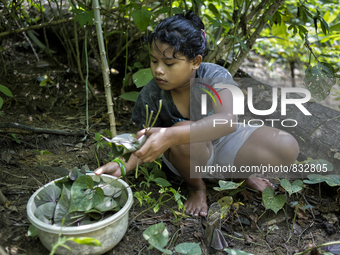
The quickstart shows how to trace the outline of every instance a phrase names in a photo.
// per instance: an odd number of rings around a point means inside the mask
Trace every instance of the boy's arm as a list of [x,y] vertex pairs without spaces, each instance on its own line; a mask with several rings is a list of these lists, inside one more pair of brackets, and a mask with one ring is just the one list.
[[[94,171],[96,175],[105,174],[107,174],[112,175],[118,177],[122,175],[121,170],[117,162],[110,162],[106,164],[105,165],[98,168]],[[135,169],[137,165],[137,159],[138,161],[138,165],[142,165],[144,162],[140,159],[139,159],[133,154],[132,153],[127,163],[124,159],[121,160],[125,163],[126,169],[126,171],[129,172]]]

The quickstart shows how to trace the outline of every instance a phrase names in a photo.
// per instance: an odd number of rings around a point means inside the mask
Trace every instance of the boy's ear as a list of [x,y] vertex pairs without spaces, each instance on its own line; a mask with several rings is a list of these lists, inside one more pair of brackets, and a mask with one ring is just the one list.
[[202,62],[202,56],[200,55],[198,55],[194,58],[193,63],[193,67],[196,71],[200,66],[200,65]]

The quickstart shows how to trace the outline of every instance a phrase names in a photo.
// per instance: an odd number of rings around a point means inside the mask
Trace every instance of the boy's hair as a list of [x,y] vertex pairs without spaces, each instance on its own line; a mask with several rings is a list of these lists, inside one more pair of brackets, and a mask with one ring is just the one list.
[[[148,40],[150,44],[155,41],[159,40],[163,43],[165,43],[174,48],[173,57],[175,58],[176,53],[179,52],[188,58],[188,60],[193,60],[197,55],[201,55],[203,59],[208,53],[207,39],[205,38],[204,25],[201,19],[191,11],[190,11],[184,15],[182,14],[176,14],[176,15],[163,20],[158,24],[154,32],[148,36]],[[164,51],[160,53],[164,55]],[[157,49],[159,50],[156,44]]]

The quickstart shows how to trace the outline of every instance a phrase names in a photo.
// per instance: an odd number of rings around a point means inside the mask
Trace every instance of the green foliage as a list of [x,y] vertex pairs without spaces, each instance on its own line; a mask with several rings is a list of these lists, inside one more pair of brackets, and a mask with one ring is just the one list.
[[51,152],[44,150],[39,150],[41,151],[37,150],[33,150],[36,152],[40,154],[40,165],[42,165],[43,157],[44,154],[53,154]]
[[283,195],[279,195],[275,196],[274,194],[274,190],[272,188],[268,187],[263,191],[262,196],[262,200],[266,210],[270,209],[272,210],[277,214],[278,211],[283,207],[286,202],[286,197]]
[[303,187],[303,182],[300,180],[296,180],[291,184],[287,179],[283,179],[282,181],[281,179],[280,185],[289,193],[289,197],[290,196],[294,193],[301,191]]
[[332,87],[335,83],[336,82],[335,71],[333,67],[330,65],[331,64],[318,62],[317,65],[312,66],[308,66],[305,73],[304,81],[304,85],[311,93],[311,95],[319,101],[321,101],[325,99],[330,93]]
[[107,215],[112,215],[112,213],[120,210],[127,200],[127,195],[120,186],[116,185],[116,179],[105,179],[105,177],[84,175],[72,169],[67,177],[55,182],[55,185],[50,185],[41,190],[34,200],[37,208],[34,214],[40,220],[51,225],[62,226],[64,222],[67,226],[78,225],[84,225],[92,223],[102,219]]
[[68,246],[65,243],[69,241],[72,241],[79,244],[86,245],[101,247],[101,244],[97,239],[88,237],[62,237],[60,232],[57,242],[52,245],[52,249],[49,255],[54,255],[54,254],[59,246],[63,247],[71,251],[73,250]]
[[[169,250],[164,248],[167,244],[169,239],[169,234],[163,222],[150,226],[143,232],[143,237],[148,241],[150,245],[149,249],[154,248],[155,248],[162,252],[166,254],[172,254],[172,251]],[[198,243],[180,243],[182,244],[178,244],[175,248],[176,252],[183,254],[194,255],[198,255],[202,254],[202,252]]]
[[169,236],[168,230],[166,228],[162,221],[161,223],[156,224],[149,227],[143,232],[143,237],[149,242],[150,246],[150,248],[155,248],[164,253],[168,254],[172,254],[173,253],[169,250],[164,248],[168,242]]
[[14,134],[11,134],[12,138],[12,141],[14,141],[19,144],[21,144],[21,140]]
[[136,10],[132,11],[132,17],[135,24],[138,28],[139,30],[144,31],[146,30],[150,22],[150,17],[151,19],[152,12],[149,11],[143,8],[139,9],[141,10]]
[[75,181],[72,186],[71,191],[71,200],[69,212],[80,211],[87,211],[93,208],[102,202],[104,198],[104,194],[103,190],[99,187],[94,188],[94,184],[93,179],[89,176],[79,176]]
[[178,244],[175,248],[175,251],[181,254],[194,255],[198,255],[202,254],[201,248],[200,247],[198,243],[180,243],[182,244]]
[[309,180],[304,180],[304,183],[311,184],[315,184],[323,182],[325,182],[330,186],[340,186],[340,176],[338,175],[329,175],[325,176],[317,174],[311,174],[307,176]]
[[232,181],[227,181],[219,180],[219,183],[220,187],[214,187],[214,190],[218,191],[229,190],[237,189],[239,187],[244,183],[242,182],[238,183],[230,182]]
[[153,78],[150,67],[145,69],[141,69],[135,73],[133,75],[133,80],[136,85],[137,88],[139,88],[144,86]]
[[[1,92],[7,96],[12,97],[13,97],[13,95],[9,89],[5,86],[4,85],[0,85],[0,92]],[[4,102],[3,98],[0,95],[0,109],[1,109]],[[1,111],[0,114],[1,116]]]

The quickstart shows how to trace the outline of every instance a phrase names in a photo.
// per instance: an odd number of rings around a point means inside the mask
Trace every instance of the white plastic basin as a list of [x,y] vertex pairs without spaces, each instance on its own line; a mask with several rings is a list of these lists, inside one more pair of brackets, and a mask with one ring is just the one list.
[[[101,247],[97,247],[79,244],[72,242],[65,243],[73,250],[71,251],[63,247],[58,248],[55,254],[59,254],[92,255],[102,254],[113,248],[114,246],[118,244],[125,234],[128,226],[128,221],[129,211],[133,203],[133,194],[127,183],[120,179],[115,184],[116,187],[122,188],[126,187],[123,192],[126,192],[127,200],[124,206],[117,212],[113,215],[97,223],[80,226],[64,227],[55,226],[47,224],[37,219],[34,214],[36,207],[34,199],[43,188],[50,185],[55,185],[54,181],[45,185],[36,191],[30,198],[27,205],[27,213],[29,221],[37,228],[39,237],[41,242],[48,250],[52,250],[52,244],[57,242],[60,230],[63,236],[82,237],[90,237],[98,239],[101,243]],[[116,179],[117,178],[109,175],[102,174],[103,179],[110,178]],[[95,174],[87,174],[91,176]]]

